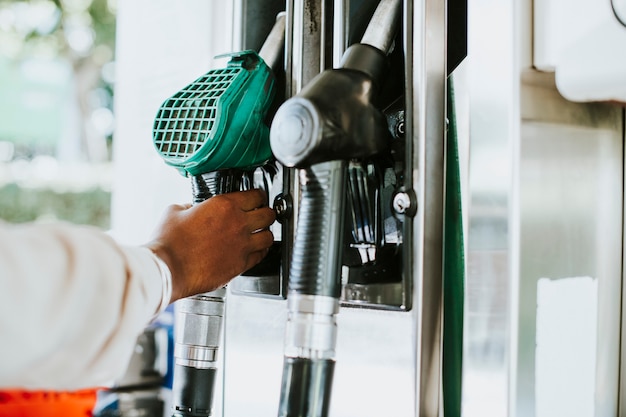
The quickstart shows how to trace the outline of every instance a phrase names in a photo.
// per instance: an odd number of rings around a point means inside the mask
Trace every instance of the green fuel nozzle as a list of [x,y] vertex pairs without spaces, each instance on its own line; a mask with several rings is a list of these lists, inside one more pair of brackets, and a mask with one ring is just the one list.
[[221,55],[230,59],[225,68],[211,70],[163,102],[155,118],[153,129],[154,146],[167,164],[173,166],[187,177],[225,169],[258,167],[268,161],[272,155],[269,139],[269,129],[264,120],[275,93],[275,82],[270,68],[254,50]]
[[[223,55],[230,58],[225,68],[211,70],[164,101],[157,113],[153,127],[153,144],[165,162],[192,180],[193,202],[199,203],[217,194],[222,194],[252,187],[251,174],[273,158],[265,119],[274,99],[276,84],[272,69],[282,59],[284,44],[285,17],[283,13],[278,18],[260,53],[249,50]],[[226,293],[225,287],[211,292],[189,297],[177,303],[174,354],[175,362],[172,393],[172,417],[207,417],[212,414],[214,389],[219,380],[217,373],[218,352],[221,342]]]

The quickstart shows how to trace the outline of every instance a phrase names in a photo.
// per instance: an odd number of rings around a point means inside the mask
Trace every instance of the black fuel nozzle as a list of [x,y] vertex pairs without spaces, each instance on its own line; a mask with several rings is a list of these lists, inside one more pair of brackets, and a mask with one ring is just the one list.
[[276,113],[271,128],[270,140],[273,153],[284,166],[299,168],[299,182],[301,190],[296,234],[290,266],[288,293],[288,320],[286,328],[285,353],[279,412],[279,417],[326,417],[329,411],[334,368],[337,326],[336,321],[341,291],[341,261],[348,161],[373,156],[388,149],[391,139],[385,118],[372,102],[387,65],[386,55],[390,49],[398,27],[402,0],[382,0],[375,11],[361,43],[350,47],[344,55],[340,68],[323,72],[317,76],[296,96],[285,102]]
[[317,76],[294,97],[285,102],[278,110],[271,127],[270,141],[273,153],[280,162],[289,167],[306,167],[320,162],[368,157],[384,151],[389,147],[390,139],[385,117],[372,103],[388,66],[387,55],[391,48],[399,24],[402,0],[385,0],[380,2],[360,43],[350,46],[343,55],[339,68],[325,71]]

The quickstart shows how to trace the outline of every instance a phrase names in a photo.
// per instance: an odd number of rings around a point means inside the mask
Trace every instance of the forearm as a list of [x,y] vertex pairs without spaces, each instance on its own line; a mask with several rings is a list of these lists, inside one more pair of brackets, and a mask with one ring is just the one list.
[[3,346],[0,358],[0,386],[35,388],[71,389],[105,384],[124,372],[138,335],[156,312],[162,300],[163,287],[160,272],[151,252],[145,248],[122,248],[109,237],[96,229],[64,225],[12,226],[0,225],[0,300],[0,332]]

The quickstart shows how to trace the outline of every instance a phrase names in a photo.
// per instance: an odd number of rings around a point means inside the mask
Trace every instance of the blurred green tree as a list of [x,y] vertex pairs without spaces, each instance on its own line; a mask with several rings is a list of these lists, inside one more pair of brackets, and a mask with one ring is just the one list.
[[[116,25],[116,0],[0,0],[0,79],[2,87],[0,109],[3,128],[10,124],[15,125],[0,141],[14,141],[19,146],[29,148],[14,157],[28,159],[47,152],[61,141],[61,132],[68,124],[79,139],[77,154],[80,160],[90,162],[110,162],[110,144],[113,129],[107,132],[98,128],[94,115],[99,110],[110,110],[109,118],[112,122],[113,77]],[[72,192],[62,192],[44,187],[22,187],[17,179],[9,177],[0,187],[0,217],[11,222],[22,222],[45,218],[92,224],[105,228],[109,225],[110,192],[95,184],[91,189]],[[44,148],[33,147],[29,137],[43,130],[49,130]],[[59,109],[70,99],[76,116],[64,119],[65,113]],[[27,98],[34,106],[25,111],[18,101]],[[55,99],[44,109],[43,103],[51,96]],[[61,69],[61,76],[50,74]],[[32,78],[41,80],[33,84]]]
[[0,187],[0,218],[15,223],[29,222],[39,220],[58,220],[81,224],[87,224],[97,226],[105,229],[110,226],[110,203],[111,197],[110,193],[98,188],[82,191],[71,192],[69,191],[61,192],[50,189],[36,189],[22,188],[13,183]]
[[[0,0],[0,53],[11,62],[20,62],[35,58],[59,59],[68,62],[72,70],[73,92],[79,112],[76,122],[81,136],[82,152],[89,161],[99,162],[109,159],[107,141],[111,139],[110,132],[105,134],[94,125],[93,112],[95,106],[112,108],[112,71],[111,67],[114,57],[116,10],[116,1],[112,0]],[[101,94],[93,94],[97,88]]]

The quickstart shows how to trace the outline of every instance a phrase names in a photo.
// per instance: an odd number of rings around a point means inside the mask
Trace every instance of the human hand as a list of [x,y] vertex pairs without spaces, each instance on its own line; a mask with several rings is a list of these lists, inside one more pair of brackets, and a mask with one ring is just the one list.
[[250,190],[217,195],[195,206],[173,205],[169,207],[162,222],[156,231],[156,237],[146,246],[158,255],[168,266],[172,274],[172,297],[170,302],[196,294],[215,290],[225,285],[233,278],[257,264],[264,258],[273,242],[273,234],[268,228],[275,220],[275,212],[266,205],[266,194],[259,190]]

